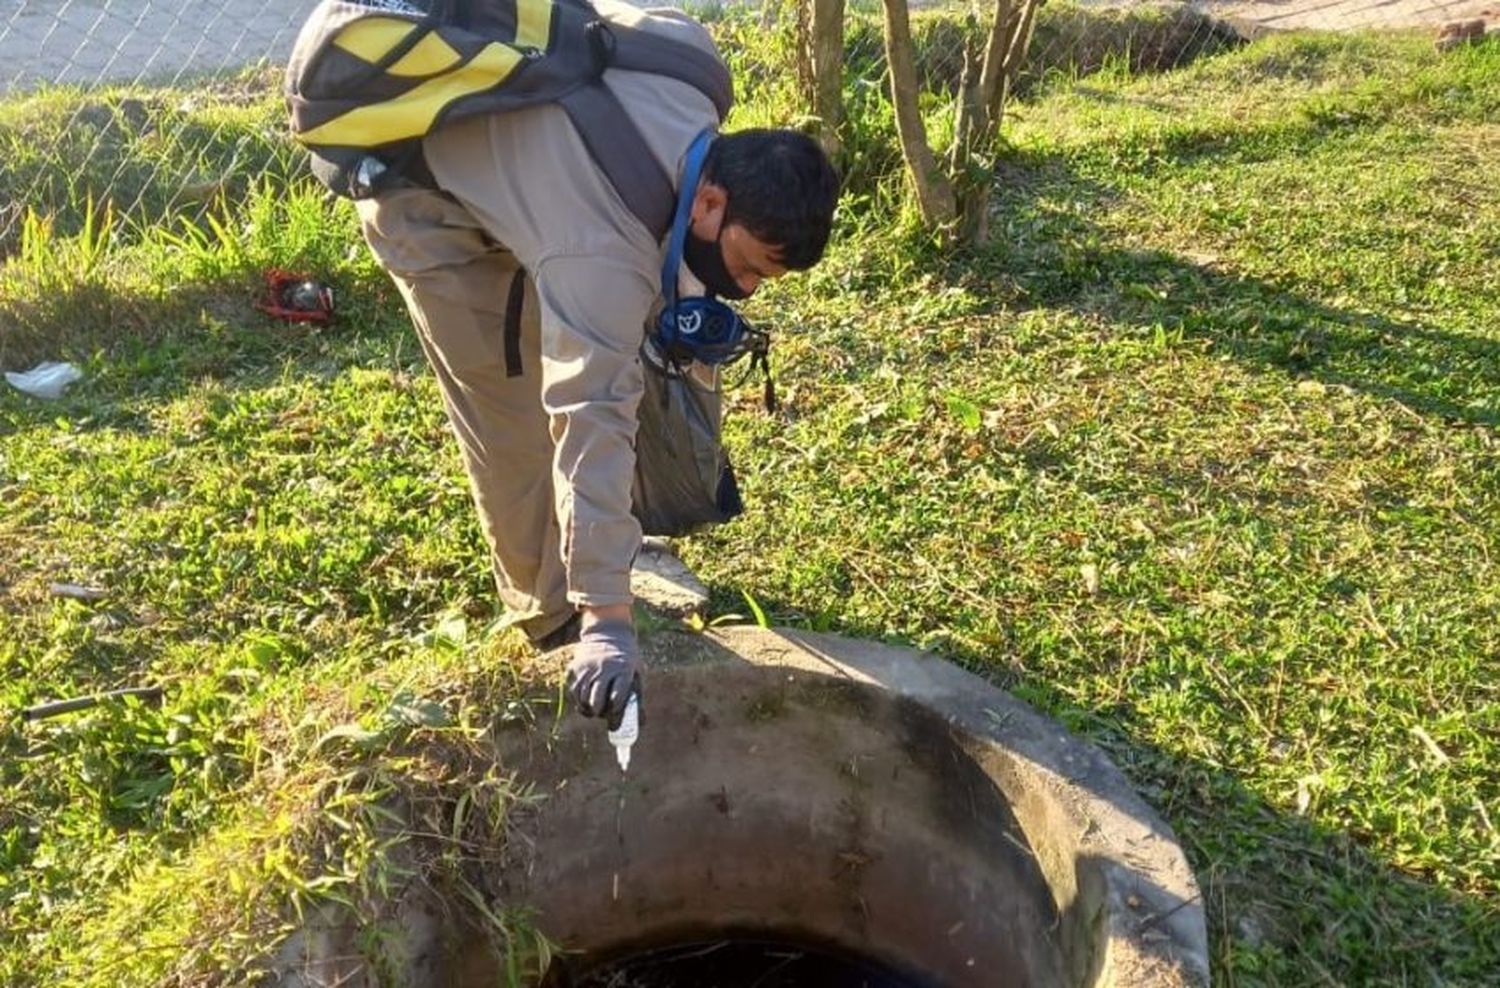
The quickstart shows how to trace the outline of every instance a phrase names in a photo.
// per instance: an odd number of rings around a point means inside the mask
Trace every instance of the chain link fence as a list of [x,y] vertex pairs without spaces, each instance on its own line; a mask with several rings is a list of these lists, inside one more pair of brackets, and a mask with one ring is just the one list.
[[[18,249],[27,215],[47,216],[62,229],[78,229],[97,204],[108,202],[115,217],[150,221],[207,202],[233,179],[272,166],[295,170],[298,160],[285,141],[275,102],[280,70],[301,23],[316,0],[263,0],[251,4],[222,0],[0,0],[0,259]],[[1053,2],[1041,10],[1023,85],[1054,69],[1083,75],[1121,58],[1136,70],[1166,69],[1267,31],[1401,29],[1432,32],[1453,21],[1500,23],[1500,0],[1220,0],[1117,2]],[[923,40],[921,69],[930,84],[952,89],[962,72],[962,31],[952,19]],[[867,0],[851,0],[850,55],[880,58],[879,5]],[[226,142],[202,108],[210,103],[227,113],[260,114],[256,136]],[[49,129],[34,125],[35,117],[67,105],[65,124]],[[982,21],[991,8],[976,1],[972,9]]]

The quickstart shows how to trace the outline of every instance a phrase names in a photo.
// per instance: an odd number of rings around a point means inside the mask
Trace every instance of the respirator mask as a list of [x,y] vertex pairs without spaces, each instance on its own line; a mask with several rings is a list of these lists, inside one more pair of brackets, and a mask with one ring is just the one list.
[[707,128],[696,137],[687,154],[677,204],[661,274],[661,291],[664,305],[650,339],[661,358],[680,365],[695,361],[711,366],[728,365],[747,355],[751,357],[751,367],[760,367],[766,376],[767,405],[773,405],[768,359],[769,339],[766,333],[754,327],[727,304],[715,297],[714,293],[744,297],[725,268],[718,242],[695,241],[691,247],[690,267],[710,292],[707,296],[679,298],[677,277],[690,241],[690,213],[708,150],[715,134]]

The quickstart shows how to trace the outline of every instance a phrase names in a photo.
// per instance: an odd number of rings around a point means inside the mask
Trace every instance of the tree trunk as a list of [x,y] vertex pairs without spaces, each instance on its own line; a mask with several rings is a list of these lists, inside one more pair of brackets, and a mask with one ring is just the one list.
[[[958,87],[953,143],[949,155],[949,174],[957,174],[970,153],[970,143],[979,113],[984,112],[980,83],[981,69],[979,60],[982,56],[982,51],[976,52],[975,47],[966,41],[963,56],[963,67]],[[972,29],[975,19],[972,11],[966,16],[966,27]]]
[[991,26],[976,96],[979,106],[969,111],[970,130],[958,136],[967,151],[963,164],[955,162],[960,216],[958,235],[964,243],[983,244],[988,238],[988,207],[993,185],[993,151],[1013,84],[1027,56],[1035,23],[1035,14],[1042,0],[996,0],[995,18]]
[[813,42],[810,6],[813,0],[796,0],[795,5],[796,22],[795,47],[797,82],[803,105],[813,105],[816,99],[816,88],[812,57]]
[[[985,48],[984,61],[979,83],[980,99],[983,109],[976,122],[973,145],[982,148],[994,131],[996,102],[1007,72],[1007,61],[1017,22],[1017,13],[1013,0],[997,0],[994,17]],[[1020,0],[1025,4],[1032,0]]]
[[832,157],[841,152],[840,132],[843,125],[842,80],[845,0],[809,0],[812,7],[812,29],[811,56],[813,80],[813,111],[819,120],[819,139],[825,151]]
[[891,94],[903,156],[913,180],[923,221],[929,229],[938,230],[950,227],[957,215],[953,186],[942,172],[929,145],[918,102],[919,91],[906,0],[883,0],[886,54],[891,80]]
[[1037,12],[1043,0],[1027,0],[1021,18],[1021,22],[1013,38],[1006,60],[1006,73],[1003,91],[999,94],[993,115],[997,129],[1006,103],[1022,68],[1026,62],[1034,32]]

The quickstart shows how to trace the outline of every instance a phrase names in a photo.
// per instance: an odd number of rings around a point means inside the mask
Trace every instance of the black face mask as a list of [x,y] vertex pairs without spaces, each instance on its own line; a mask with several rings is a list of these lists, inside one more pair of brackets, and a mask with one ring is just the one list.
[[749,294],[730,276],[724,261],[721,241],[723,229],[721,222],[719,236],[712,241],[700,238],[689,227],[684,245],[683,256],[689,269],[697,279],[703,283],[708,294],[730,300],[745,299]]

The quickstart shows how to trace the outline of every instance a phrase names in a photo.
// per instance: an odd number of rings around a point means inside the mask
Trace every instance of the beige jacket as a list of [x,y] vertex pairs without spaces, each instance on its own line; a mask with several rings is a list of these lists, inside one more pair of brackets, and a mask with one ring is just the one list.
[[[546,105],[500,115],[475,117],[445,126],[425,140],[426,161],[442,189],[460,203],[488,239],[510,251],[533,280],[540,324],[541,398],[554,448],[552,484],[569,602],[600,605],[630,601],[629,570],[640,543],[640,530],[630,511],[637,405],[644,388],[638,350],[648,315],[658,297],[663,247],[622,202],[559,107]],[[604,76],[669,176],[678,177],[687,148],[698,132],[719,122],[712,102],[689,84],[665,77],[611,69]],[[713,42],[703,27],[675,10],[641,10],[615,0],[594,0],[601,16],[642,29],[667,34],[714,52]],[[421,269],[443,260],[430,256],[433,238],[371,240],[385,266],[395,272]],[[433,223],[452,222],[435,213]],[[430,255],[406,256],[404,250]]]

